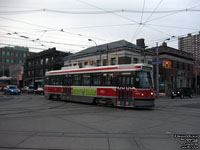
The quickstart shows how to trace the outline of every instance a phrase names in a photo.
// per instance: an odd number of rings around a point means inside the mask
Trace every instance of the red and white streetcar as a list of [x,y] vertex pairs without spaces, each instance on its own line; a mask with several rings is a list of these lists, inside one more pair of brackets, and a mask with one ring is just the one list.
[[100,104],[98,103],[111,104],[114,106],[125,107],[154,107],[154,103],[156,95],[153,86],[152,72],[153,70],[152,65],[146,64],[130,64],[126,65],[105,66],[97,67],[88,67],[84,68],[72,67],[64,67],[60,70],[46,72],[44,91],[46,99],[52,99],[53,97],[57,97],[63,100],[66,100],[78,102]]

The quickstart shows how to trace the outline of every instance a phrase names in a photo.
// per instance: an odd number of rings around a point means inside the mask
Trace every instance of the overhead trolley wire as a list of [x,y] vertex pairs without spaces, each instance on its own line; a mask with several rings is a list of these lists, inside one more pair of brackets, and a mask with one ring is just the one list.
[[[181,12],[182,11],[179,11],[175,12],[170,12],[170,14],[164,15],[160,17],[155,18],[150,20],[148,20],[145,22],[143,23],[146,23],[158,20],[169,16],[174,15]],[[190,7],[191,8],[186,8],[185,11],[187,12],[192,9],[200,6],[200,4],[198,4],[198,5]]]
[[[159,14],[172,13],[189,12],[200,12],[200,9],[187,8],[181,9],[163,10],[159,10],[155,12],[151,10],[145,10],[145,11],[129,9],[121,9],[109,10],[101,9],[104,11],[70,11],[62,10],[50,9],[42,8],[44,9],[29,10],[25,10],[7,11],[9,10],[4,11],[0,11],[0,15],[13,15],[26,14],[42,12],[59,13],[63,14],[80,15],[94,15],[103,14],[107,14],[114,13],[112,14],[121,13],[129,13],[142,14],[140,13],[147,14],[153,14],[151,13]],[[123,16],[119,16],[127,19],[129,19]]]
[[19,21],[17,20],[4,17],[0,17],[2,19],[3,19],[7,20],[21,23],[33,26],[35,26],[49,30],[59,31],[60,32],[74,35],[79,36],[86,37],[87,38],[91,38],[103,41],[111,41],[109,40],[108,40],[96,37],[86,35],[82,34],[76,33],[65,31],[62,29],[55,29],[44,26],[31,23],[22,21]]
[[[132,42],[134,40],[132,39],[136,39],[135,38],[142,30],[145,25],[145,23],[143,22],[141,22],[138,27],[136,31],[131,39]],[[148,21],[156,11],[162,2],[164,0],[161,0],[158,4],[154,9],[152,13],[150,15],[147,20]]]
[[137,29],[136,29],[134,34],[131,40],[131,43],[136,36],[137,36],[141,29],[140,27],[142,26],[142,23],[144,11],[145,4],[145,0],[144,0],[143,5],[141,17],[140,22],[137,27]]
[[92,7],[96,8],[103,11],[104,12],[106,12],[114,15],[119,17],[130,21],[138,24],[139,22],[133,20],[126,17],[120,15],[114,12],[112,12],[110,11],[96,6],[82,1],[80,0],[76,0],[79,2],[89,6]]

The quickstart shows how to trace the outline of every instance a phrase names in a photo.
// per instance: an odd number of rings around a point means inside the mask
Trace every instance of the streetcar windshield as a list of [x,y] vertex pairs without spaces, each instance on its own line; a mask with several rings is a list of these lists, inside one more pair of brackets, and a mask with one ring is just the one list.
[[153,87],[152,82],[152,78],[150,72],[142,71],[138,72],[136,74],[136,80],[135,78],[136,82],[135,87],[138,88],[148,88],[148,89]]

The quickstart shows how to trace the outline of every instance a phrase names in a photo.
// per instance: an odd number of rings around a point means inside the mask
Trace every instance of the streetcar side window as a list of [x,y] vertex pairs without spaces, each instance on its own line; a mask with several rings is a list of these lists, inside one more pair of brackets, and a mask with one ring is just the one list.
[[114,79],[114,73],[103,73],[102,78],[102,85],[109,86],[111,86],[115,84]]
[[72,75],[65,75],[64,80],[64,85],[70,86],[71,84],[72,86]]
[[82,78],[83,84],[83,85],[88,86],[90,86],[91,76],[90,74],[83,74]]
[[99,73],[94,73],[96,74],[92,74],[92,85],[95,86],[100,86],[101,84],[101,74]]
[[46,84],[44,85],[48,85],[49,83],[49,77],[45,77],[44,83]]
[[79,74],[75,75],[73,75],[73,85],[81,85],[81,75]]
[[49,76],[49,83],[48,81],[49,85],[54,85],[54,78],[56,77],[52,76]]
[[48,81],[47,81],[49,85],[63,85],[63,76],[49,76],[49,77]]

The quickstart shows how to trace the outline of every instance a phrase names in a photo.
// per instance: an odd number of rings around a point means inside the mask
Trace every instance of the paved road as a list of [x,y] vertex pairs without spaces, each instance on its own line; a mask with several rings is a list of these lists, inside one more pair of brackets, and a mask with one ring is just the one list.
[[[194,141],[193,146],[199,142],[195,142],[200,139],[194,136],[196,135],[200,136],[200,97],[180,99],[173,99],[162,98],[156,101],[156,107],[153,109],[127,109],[88,105],[84,104],[59,101],[53,101],[45,100],[43,96],[39,95],[4,95],[0,92],[0,150],[8,150],[12,149],[19,150],[23,149],[28,150],[37,149],[44,150],[48,149],[67,150],[176,150],[183,146],[184,139],[188,140],[189,139],[186,135],[190,136],[194,135],[192,139]],[[182,134],[182,142],[180,137]]]

